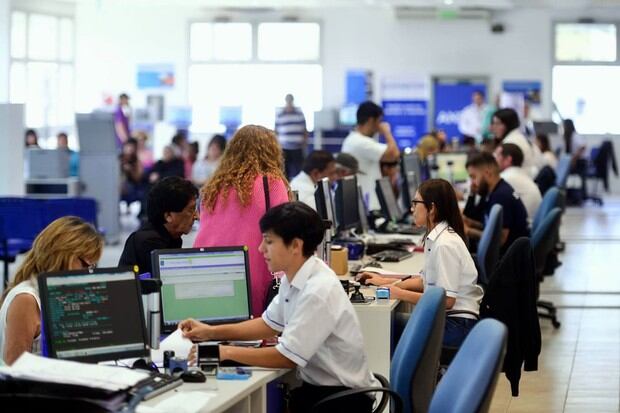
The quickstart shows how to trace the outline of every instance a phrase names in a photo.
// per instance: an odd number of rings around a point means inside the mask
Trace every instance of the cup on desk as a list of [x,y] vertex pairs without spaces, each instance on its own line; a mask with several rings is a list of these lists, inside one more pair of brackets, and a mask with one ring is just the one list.
[[348,252],[348,259],[353,261],[358,260],[359,260],[363,257],[365,244],[361,241],[351,241],[346,243],[346,245]]
[[338,245],[332,245],[331,250],[331,261],[330,265],[332,269],[338,275],[346,275],[348,272],[348,248]]

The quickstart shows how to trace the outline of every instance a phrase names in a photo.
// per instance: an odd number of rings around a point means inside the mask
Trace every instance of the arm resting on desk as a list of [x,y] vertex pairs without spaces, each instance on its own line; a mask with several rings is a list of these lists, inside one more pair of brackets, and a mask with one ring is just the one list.
[[231,360],[251,366],[270,368],[289,368],[291,369],[297,367],[295,363],[280,353],[275,347],[263,348],[253,348],[229,346],[220,345],[220,361]]
[[235,324],[228,324],[213,326],[190,319],[184,321],[179,324],[179,327],[182,331],[184,336],[195,341],[218,340],[255,340],[271,338],[280,333],[274,330],[265,323],[262,318],[254,319]]
[[[411,303],[416,304],[423,295],[422,289],[415,291],[411,291],[411,289],[420,287],[417,284],[416,280],[420,280],[421,284],[421,278],[416,279],[414,278],[405,281],[397,285],[390,286],[390,294],[391,298],[397,299]],[[456,299],[455,297],[446,296],[446,309],[449,310],[454,306]]]

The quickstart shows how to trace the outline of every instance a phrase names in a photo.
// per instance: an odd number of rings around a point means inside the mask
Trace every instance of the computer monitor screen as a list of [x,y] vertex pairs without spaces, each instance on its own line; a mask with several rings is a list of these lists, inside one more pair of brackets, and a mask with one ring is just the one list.
[[152,260],[153,276],[160,279],[162,283],[161,297],[162,305],[162,326],[165,331],[174,331],[180,321],[190,318],[213,324],[246,320],[251,317],[250,279],[247,247],[243,246],[227,247],[159,250],[152,251]]
[[324,178],[317,183],[317,187],[315,191],[315,200],[317,211],[323,220],[329,220],[334,227],[335,225],[334,217],[335,218],[333,201],[332,196],[330,184],[328,178]]
[[359,225],[360,218],[358,208],[352,207],[357,204],[358,198],[358,190],[357,179],[355,175],[351,175],[343,178],[337,181],[337,184],[335,196],[335,201],[337,224],[337,230],[340,231],[357,228]]
[[376,181],[376,191],[381,207],[383,213],[387,219],[393,222],[399,221],[403,215],[399,207],[394,193],[389,178],[385,177]]
[[412,201],[415,197],[416,191],[422,180],[421,173],[421,165],[417,154],[412,152],[413,153],[404,153],[401,158],[401,169],[402,189],[404,208],[405,210],[409,210]]
[[463,182],[467,181],[468,177],[466,166],[468,155],[467,153],[438,153],[436,156],[436,163],[439,168],[438,171],[438,177],[453,182]]
[[41,300],[47,354],[53,358],[87,362],[94,362],[148,356],[149,353],[139,285],[135,274],[127,268],[103,268],[90,271],[86,270],[44,274],[38,277]]
[[358,211],[360,219],[360,226],[362,233],[368,233],[369,228],[368,217],[368,213],[364,199],[363,191],[361,187],[362,186],[358,186]]

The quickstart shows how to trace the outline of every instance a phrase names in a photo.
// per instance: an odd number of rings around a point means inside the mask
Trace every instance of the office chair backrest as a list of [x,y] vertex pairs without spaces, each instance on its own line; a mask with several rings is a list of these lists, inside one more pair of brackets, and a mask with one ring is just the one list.
[[415,307],[396,348],[391,364],[390,382],[392,389],[402,397],[405,412],[421,413],[427,411],[435,386],[442,344],[445,321],[445,289],[438,287],[428,287]]
[[499,260],[501,239],[501,232],[503,225],[503,209],[501,205],[495,203],[492,207],[480,239],[478,245],[476,256],[478,267],[478,284],[487,285],[492,274]]
[[439,384],[430,405],[429,413],[465,413],[484,412],[488,411],[506,350],[507,330],[504,324],[494,319],[485,319],[478,322],[469,333]]
[[544,268],[547,257],[556,245],[562,211],[560,207],[555,207],[543,218],[541,223],[532,234],[531,241],[535,260],[536,274],[540,276]]
[[533,220],[532,225],[531,232],[533,234],[542,221],[543,218],[547,216],[552,209],[557,207],[561,207],[560,202],[560,190],[556,187],[551,187],[545,194]]
[[563,154],[559,159],[556,169],[556,186],[563,189],[566,188],[566,184],[570,170],[571,162],[571,154]]

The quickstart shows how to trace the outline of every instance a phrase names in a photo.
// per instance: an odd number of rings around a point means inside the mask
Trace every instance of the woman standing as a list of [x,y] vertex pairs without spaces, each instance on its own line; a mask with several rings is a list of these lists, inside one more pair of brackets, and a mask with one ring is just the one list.
[[202,199],[199,230],[193,247],[207,247],[245,245],[249,248],[252,311],[255,316],[260,316],[264,310],[266,292],[272,278],[265,262],[258,249],[263,237],[258,226],[259,220],[268,208],[263,178],[266,178],[270,208],[289,201],[289,192],[288,183],[283,173],[283,155],[274,132],[262,126],[248,125],[238,130],[228,144],[218,167],[210,179],[201,190]]

